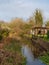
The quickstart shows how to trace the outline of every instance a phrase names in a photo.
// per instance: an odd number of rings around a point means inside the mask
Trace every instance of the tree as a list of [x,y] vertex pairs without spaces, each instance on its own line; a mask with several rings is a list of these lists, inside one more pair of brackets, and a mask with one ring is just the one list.
[[43,19],[41,11],[37,9],[35,12],[35,24],[37,27],[41,27],[43,24]]
[[45,26],[49,28],[49,21],[47,21],[45,25]]
[[34,27],[35,23],[33,17],[33,16],[29,18],[29,24],[31,28]]

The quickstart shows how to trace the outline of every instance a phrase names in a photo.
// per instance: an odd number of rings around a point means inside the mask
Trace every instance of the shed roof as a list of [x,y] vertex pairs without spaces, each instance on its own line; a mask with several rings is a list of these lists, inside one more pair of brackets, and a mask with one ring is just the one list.
[[49,28],[45,27],[34,27],[31,29],[49,29]]

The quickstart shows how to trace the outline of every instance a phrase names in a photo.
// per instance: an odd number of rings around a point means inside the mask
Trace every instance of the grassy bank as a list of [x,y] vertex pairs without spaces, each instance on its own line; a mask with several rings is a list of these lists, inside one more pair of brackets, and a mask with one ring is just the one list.
[[48,53],[44,54],[46,55],[40,56],[40,60],[42,60],[42,62],[43,62],[47,65],[49,65],[49,51]]
[[[0,55],[1,63],[0,64],[3,65],[3,64],[6,65],[26,65],[26,59],[23,55],[22,57],[21,50],[21,46],[20,41],[19,41],[15,39],[11,39],[9,43],[6,43],[1,51]],[[2,58],[1,56],[2,54]],[[3,50],[3,51],[2,52],[2,50]]]
[[49,38],[45,37],[42,39],[49,42]]

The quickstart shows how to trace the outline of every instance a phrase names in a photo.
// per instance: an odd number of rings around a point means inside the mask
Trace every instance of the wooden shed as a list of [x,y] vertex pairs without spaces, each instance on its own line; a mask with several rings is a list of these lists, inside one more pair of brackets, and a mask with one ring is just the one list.
[[33,26],[32,31],[34,34],[35,35],[46,35],[48,30],[49,30],[49,28],[45,27],[34,27]]

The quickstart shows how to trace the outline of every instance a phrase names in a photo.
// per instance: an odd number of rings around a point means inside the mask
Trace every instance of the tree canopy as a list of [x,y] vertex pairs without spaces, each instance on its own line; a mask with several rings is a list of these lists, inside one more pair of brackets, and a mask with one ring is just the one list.
[[35,12],[35,17],[34,15],[35,19],[35,26],[39,27],[43,25],[43,17],[41,11],[37,9]]

